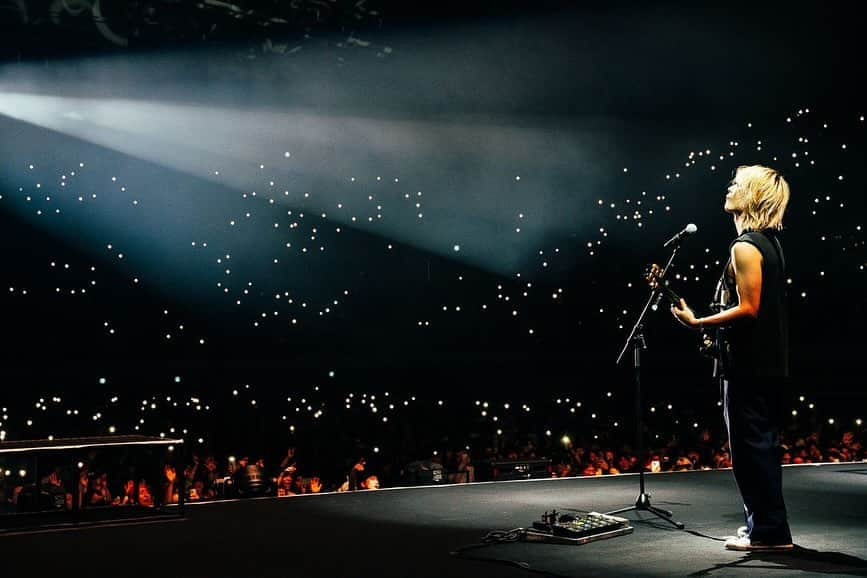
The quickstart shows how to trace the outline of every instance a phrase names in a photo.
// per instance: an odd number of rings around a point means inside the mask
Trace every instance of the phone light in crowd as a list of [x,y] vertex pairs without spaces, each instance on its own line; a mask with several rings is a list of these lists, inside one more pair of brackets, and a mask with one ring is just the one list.
[[565,446],[569,446],[571,444],[571,440],[568,435],[564,435],[561,439],[561,443]]
[[18,471],[20,477],[22,478],[26,477],[27,473],[28,472],[24,469],[20,469],[19,472]]

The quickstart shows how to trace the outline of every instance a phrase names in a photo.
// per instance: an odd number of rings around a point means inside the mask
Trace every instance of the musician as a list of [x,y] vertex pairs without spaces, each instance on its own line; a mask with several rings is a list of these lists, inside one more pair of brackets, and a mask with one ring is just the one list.
[[761,165],[739,167],[729,185],[723,209],[733,217],[738,237],[730,245],[730,255],[718,287],[724,304],[721,311],[698,319],[682,298],[679,305],[671,308],[672,313],[684,326],[705,330],[721,329],[725,338],[718,345],[718,361],[721,365],[725,421],[728,431],[733,473],[743,500],[746,526],[739,528],[738,536],[727,539],[725,549],[744,551],[788,550],[793,548],[782,491],[779,432],[780,422],[780,398],[788,376],[788,321],[785,300],[785,261],[779,235],[790,194],[788,183],[778,171]]

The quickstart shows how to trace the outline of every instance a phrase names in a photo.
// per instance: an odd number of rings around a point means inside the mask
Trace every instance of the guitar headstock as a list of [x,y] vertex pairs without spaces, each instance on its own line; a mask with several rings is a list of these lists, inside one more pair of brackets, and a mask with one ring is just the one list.
[[664,269],[656,263],[649,265],[645,273],[645,278],[652,291],[660,290],[672,304],[679,304],[680,296],[673,290],[669,287],[667,279],[663,279]]
[[645,279],[649,285],[651,289],[657,289],[659,285],[663,272],[663,269],[657,264],[653,263],[646,269],[645,274]]

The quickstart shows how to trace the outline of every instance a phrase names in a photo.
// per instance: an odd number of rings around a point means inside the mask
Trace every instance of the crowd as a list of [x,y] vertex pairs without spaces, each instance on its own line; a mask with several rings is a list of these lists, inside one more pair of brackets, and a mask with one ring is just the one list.
[[[617,451],[595,447],[568,447],[553,464],[553,475],[557,477],[622,474],[638,472],[641,466],[646,472],[705,470],[732,467],[727,442],[715,444],[708,430],[703,430],[698,443],[685,447],[675,439],[664,447],[651,449],[642,460],[626,446]],[[781,438],[781,464],[799,464],[833,462],[847,462],[867,460],[867,452],[853,431],[847,431],[838,439],[831,440],[826,444],[821,444],[819,434],[813,433],[804,437],[789,438],[784,434]]]
[[359,458],[341,483],[325,486],[318,475],[302,475],[295,457],[295,448],[290,446],[275,467],[268,467],[263,457],[227,456],[224,467],[219,467],[216,456],[192,454],[180,475],[170,455],[159,464],[149,456],[137,456],[129,453],[119,456],[107,451],[91,450],[86,459],[77,464],[78,475],[70,475],[70,468],[52,464],[47,470],[38,472],[39,484],[32,482],[33,474],[22,467],[26,462],[6,463],[0,470],[0,511],[10,512],[52,509],[90,508],[108,506],[138,506],[151,507],[178,502],[181,490],[186,502],[220,499],[265,496],[284,497],[326,491],[337,492],[378,489],[380,485],[376,474],[367,470],[365,457]]
[[[69,469],[57,466],[40,473],[39,484],[27,483],[24,469],[18,474],[6,468],[0,469],[0,497],[4,511],[9,512],[51,508],[72,508],[74,499],[80,509],[107,506],[136,506],[150,507],[177,502],[181,491],[188,502],[261,496],[287,497],[311,493],[374,490],[380,488],[380,476],[370,468],[364,456],[357,457],[341,479],[325,481],[298,462],[295,446],[290,446],[280,458],[269,465],[263,457],[229,456],[220,461],[215,455],[192,454],[180,473],[170,459],[150,460],[151,475],[143,475],[149,465],[135,462],[136,456],[110,457],[91,451],[86,460],[78,463],[78,476],[69,476]],[[613,475],[640,471],[657,472],[717,469],[731,466],[727,444],[714,439],[709,430],[704,430],[689,444],[672,438],[665,446],[652,448],[641,457],[627,444],[615,449],[591,444],[574,444],[566,436],[560,440],[547,439],[541,448],[529,439],[503,447],[486,446],[474,464],[467,449],[448,450],[408,464],[400,473],[394,485],[423,480],[429,483],[461,483],[484,479],[496,479],[496,464],[525,461],[548,463],[541,475],[555,477]],[[817,433],[800,437],[782,436],[782,464],[867,461],[867,452],[855,431],[845,431],[837,438],[825,440]],[[409,469],[436,474],[425,477],[409,477]]]

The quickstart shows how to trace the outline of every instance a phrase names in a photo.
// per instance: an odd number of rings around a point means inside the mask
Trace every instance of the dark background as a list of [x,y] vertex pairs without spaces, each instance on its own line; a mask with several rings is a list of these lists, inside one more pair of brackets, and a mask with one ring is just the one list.
[[[863,94],[856,81],[862,68],[858,22],[851,6],[839,3],[726,3],[436,2],[371,2],[359,6],[334,1],[330,10],[288,10],[282,2],[237,3],[249,14],[243,18],[182,2],[103,3],[105,19],[126,47],[101,35],[87,14],[52,17],[47,3],[27,2],[26,16],[5,1],[1,53],[8,70],[112,54],[256,52],[265,40],[336,48],[349,34],[382,43],[401,38],[393,64],[430,62],[430,77],[420,66],[418,92],[397,92],[386,69],[369,83],[364,100],[335,92],[301,104],[335,113],[352,110],[391,118],[442,119],[468,114],[569,130],[597,116],[621,127],[614,166],[631,166],[600,198],[634,198],[635,190],[669,194],[674,214],[639,231],[618,229],[594,257],[586,254],[586,231],[551,233],[563,252],[556,266],[532,279],[538,290],[528,300],[534,336],[516,328],[507,308],[436,316],[441,303],[486,302],[497,283],[517,292],[520,282],[406,244],[395,258],[379,256],[380,239],[357,229],[331,262],[332,279],[351,280],[357,299],[324,322],[290,332],[277,324],[253,332],[247,317],[204,300],[198,304],[154,282],[132,287],[122,265],[24,221],[0,201],[4,285],[25,279],[32,290],[28,299],[0,292],[4,331],[0,399],[12,407],[32,407],[32,398],[63,391],[83,408],[104,403],[108,393],[122,392],[143,399],[166,394],[209,395],[224,413],[195,427],[234,439],[266,422],[233,407],[232,389],[252,382],[262,399],[283,400],[285,392],[322,390],[318,395],[340,401],[349,391],[394,391],[467,405],[470,399],[520,399],[546,407],[557,394],[589,399],[609,416],[630,416],[632,387],[628,360],[619,368],[613,364],[646,293],[641,278],[645,264],[666,259],[660,244],[691,221],[700,227],[678,258],[683,264],[724,258],[735,229],[721,209],[726,181],[737,164],[764,163],[782,168],[794,191],[783,238],[794,283],[791,292],[793,396],[804,394],[852,417],[863,407],[864,235],[864,155]],[[643,374],[650,402],[675,401],[691,415],[713,416],[716,398],[708,361],[696,353],[696,340],[663,310],[648,319]],[[45,153],[45,165],[62,165],[64,150],[74,149],[106,164],[125,163],[190,188],[209,185],[63,135],[54,135],[52,150],[39,150],[40,129],[0,116],[1,150],[9,163]],[[757,136],[768,144],[764,149],[720,164],[720,171],[675,184],[653,181],[664,168],[683,164],[683,151],[740,137],[745,145]],[[75,300],[52,294],[59,278],[45,275],[45,262],[97,263],[100,292]],[[163,308],[207,338],[205,348],[192,339],[165,342]],[[799,135],[809,136],[816,167],[795,167],[786,153]],[[700,311],[710,299],[717,271],[682,289]],[[72,423],[48,420],[34,433],[99,431],[100,426],[84,418]],[[115,96],[124,90],[111,84],[72,87],[58,77],[59,93]],[[239,60],[228,58],[223,72],[241,85],[256,79]],[[610,215],[585,201],[589,221],[616,230]],[[812,215],[814,197],[826,194],[847,204]],[[27,437],[23,409],[4,425],[12,437]],[[332,65],[302,51],[293,56],[309,70]],[[217,73],[206,67],[189,71],[189,82],[206,82]],[[532,422],[519,427],[539,429],[555,419],[552,408]],[[424,317],[436,322],[431,330],[415,330],[407,321]],[[126,329],[110,336],[96,320],[101,318]],[[18,183],[0,172],[4,195]],[[626,316],[597,315],[598,308],[629,311]],[[142,86],[139,94],[158,96],[160,87]],[[564,298],[552,305],[550,293],[564,287]],[[803,108],[811,111],[788,124],[785,119]],[[129,420],[136,410],[129,407],[115,421]],[[493,35],[476,35],[479,26],[499,31]],[[277,14],[287,23],[262,23]],[[540,163],[552,151],[538,150]],[[405,435],[392,430],[379,437]]]

